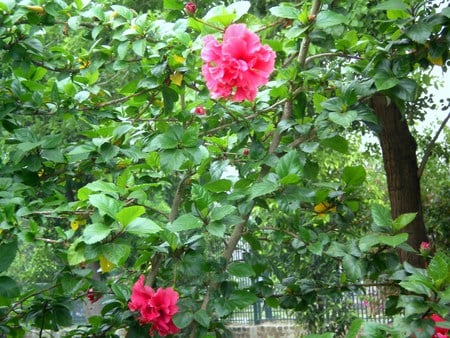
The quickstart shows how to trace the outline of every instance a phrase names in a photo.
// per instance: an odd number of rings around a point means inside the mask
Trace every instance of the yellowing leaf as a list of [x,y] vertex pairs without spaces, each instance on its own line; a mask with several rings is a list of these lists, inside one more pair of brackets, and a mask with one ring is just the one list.
[[319,217],[321,217],[325,215],[326,213],[336,211],[336,206],[325,201],[314,206],[314,212],[318,214]]
[[26,7],[28,10],[36,12],[40,14],[41,15],[43,15],[45,12],[44,8],[41,6],[29,5],[31,6],[26,6]]
[[443,66],[444,62],[443,61],[442,55],[440,55],[436,57],[431,56],[430,53],[428,53],[427,58],[432,64],[440,66]]
[[70,225],[72,229],[72,230],[76,231],[79,227],[79,223],[76,219],[74,222],[73,220],[70,224]]
[[72,230],[76,231],[79,227],[80,226],[85,225],[87,223],[86,219],[77,219],[72,221],[71,221],[70,225],[72,229]]
[[185,58],[182,57],[177,55],[175,55],[174,54],[173,59],[176,63],[183,64],[185,62]]
[[99,258],[100,267],[103,273],[106,273],[110,271],[114,268],[114,264],[106,259],[102,254]]
[[175,84],[178,86],[180,86],[182,82],[183,78],[183,74],[182,74],[178,72],[173,73],[175,74],[170,75],[170,80]]

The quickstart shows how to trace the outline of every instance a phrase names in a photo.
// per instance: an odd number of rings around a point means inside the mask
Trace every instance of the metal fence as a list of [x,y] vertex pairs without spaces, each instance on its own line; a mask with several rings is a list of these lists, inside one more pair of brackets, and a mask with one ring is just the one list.
[[[391,317],[385,315],[385,305],[387,297],[393,293],[393,289],[381,284],[371,283],[361,287],[358,291],[343,292],[338,301],[345,306],[346,311],[350,311],[355,317],[360,318],[366,321],[373,321],[381,323],[390,323]],[[233,324],[247,324],[249,325],[272,321],[288,321],[293,322],[297,321],[296,314],[292,311],[279,308],[271,308],[262,299],[252,305],[234,312],[226,321]],[[240,242],[237,248],[233,254],[233,261],[243,261],[245,253],[250,249],[247,243]],[[250,287],[254,281],[250,278],[235,278],[235,280],[241,288]],[[327,321],[327,317],[332,315],[324,311],[324,320]],[[327,307],[327,301],[325,298],[322,306]]]

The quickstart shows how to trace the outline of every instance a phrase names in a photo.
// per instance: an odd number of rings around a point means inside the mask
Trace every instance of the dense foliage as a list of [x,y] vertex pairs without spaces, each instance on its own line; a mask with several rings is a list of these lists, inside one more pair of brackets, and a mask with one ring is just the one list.
[[[148,9],[145,4],[51,0],[37,3],[2,0],[0,4],[0,54],[3,61],[0,65],[0,206],[0,332],[18,338],[33,328],[42,331],[71,327],[69,336],[112,336],[117,328],[126,328],[129,338],[149,335],[149,325],[141,325],[129,305],[132,287],[143,273],[148,287],[177,290],[179,298],[173,321],[182,337],[230,337],[224,321],[235,310],[264,299],[270,306],[287,308],[314,317],[318,300],[360,287],[366,282],[377,281],[396,289],[389,297],[387,312],[394,317],[394,326],[367,324],[344,317],[332,327],[310,325],[315,334],[329,329],[354,338],[359,330],[369,337],[430,337],[434,331],[432,312],[446,318],[450,310],[450,262],[444,245],[433,245],[440,250],[422,253],[428,263],[425,270],[399,261],[397,250],[418,251],[406,244],[409,235],[401,231],[417,216],[413,211],[392,219],[386,201],[369,192],[364,157],[350,140],[357,130],[381,130],[369,101],[374,95],[382,94],[404,112],[418,99],[429,79],[427,73],[433,64],[445,68],[450,42],[448,7],[437,13],[434,5],[419,1],[312,1],[283,3],[238,1],[224,5],[199,2],[196,10],[186,13],[183,0],[165,0]],[[275,69],[266,85],[259,88],[254,101],[235,102],[225,94],[212,99],[203,77],[201,56],[205,35],[222,42],[225,29],[235,23],[243,24],[276,53]],[[52,276],[42,275],[38,284],[17,274],[15,259],[45,245],[56,268]],[[101,312],[93,315],[82,325],[73,327],[71,305],[85,297],[100,304]],[[243,259],[235,262],[233,252],[240,242],[250,247]],[[250,277],[258,281],[251,287],[238,286],[235,277]],[[437,241],[446,237],[441,228],[429,238]],[[410,116],[411,121],[423,114],[420,110]]]

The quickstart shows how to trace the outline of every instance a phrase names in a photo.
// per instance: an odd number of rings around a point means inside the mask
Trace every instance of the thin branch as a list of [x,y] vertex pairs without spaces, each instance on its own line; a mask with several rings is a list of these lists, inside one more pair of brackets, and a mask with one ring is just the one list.
[[356,59],[360,60],[362,58],[359,56],[355,55],[351,55],[341,52],[326,52],[328,53],[323,53],[310,56],[305,59],[305,64],[307,64],[315,59],[329,57],[341,57],[351,59]]
[[[182,196],[184,184],[190,176],[190,172],[184,177],[182,178],[178,184],[175,195],[174,199],[173,199],[170,213],[168,217],[168,221],[173,222],[177,218],[179,210],[180,205],[182,200]],[[150,271],[147,276],[146,285],[152,286],[154,283],[163,258],[163,253],[156,253],[153,257],[151,263],[151,267]]]
[[[131,98],[144,94],[148,92],[148,90],[144,90],[139,92],[131,94],[130,95],[115,99],[97,104],[97,107],[102,107],[115,104],[124,102],[130,99]],[[88,110],[86,109],[85,109],[83,110]]]
[[428,145],[421,162],[418,171],[418,176],[419,180],[421,178],[427,162],[432,153],[432,149],[434,146],[440,134],[449,120],[450,118],[450,112],[445,119],[442,122],[438,130],[432,140]]

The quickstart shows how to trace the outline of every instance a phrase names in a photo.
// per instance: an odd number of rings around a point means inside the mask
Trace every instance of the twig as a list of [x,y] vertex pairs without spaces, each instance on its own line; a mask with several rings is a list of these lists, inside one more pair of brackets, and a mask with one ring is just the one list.
[[450,112],[445,119],[442,122],[438,130],[432,140],[428,145],[421,162],[418,170],[418,174],[417,174],[419,179],[421,178],[426,164],[431,154],[433,148],[440,134],[449,120],[450,118]]
[[[190,172],[186,176],[181,179],[177,187],[174,199],[173,199],[170,213],[168,217],[168,222],[172,222],[178,217],[179,208],[182,198],[183,187],[186,180],[190,177]],[[147,275],[147,279],[146,284],[152,286],[156,279],[157,274],[163,258],[163,253],[156,253],[153,257],[151,263],[151,268],[149,274]]]
[[307,64],[311,61],[315,59],[327,57],[334,57],[334,56],[352,59],[356,59],[360,60],[362,58],[356,55],[349,55],[345,53],[341,52],[326,52],[328,53],[323,53],[310,56],[305,59],[305,64]]

